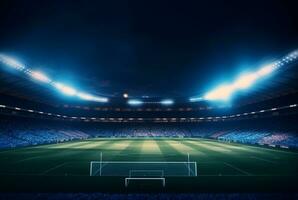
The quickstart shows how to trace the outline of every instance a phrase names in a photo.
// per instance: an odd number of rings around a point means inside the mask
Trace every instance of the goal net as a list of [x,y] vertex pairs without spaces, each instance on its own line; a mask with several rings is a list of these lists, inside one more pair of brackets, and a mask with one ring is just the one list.
[[112,176],[135,177],[159,177],[180,176],[197,176],[197,163],[188,161],[186,162],[157,162],[135,161],[91,161],[90,166],[90,176]]

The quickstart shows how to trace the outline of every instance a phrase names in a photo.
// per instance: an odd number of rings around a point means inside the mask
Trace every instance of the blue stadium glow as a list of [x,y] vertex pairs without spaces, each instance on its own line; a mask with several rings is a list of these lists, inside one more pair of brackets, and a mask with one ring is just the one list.
[[61,83],[53,83],[54,86],[63,93],[67,95],[68,95],[72,96],[77,94],[77,93],[76,89],[73,88],[65,85]]
[[144,103],[142,101],[135,99],[130,99],[129,101],[128,99],[128,104],[131,105],[141,105]]
[[174,101],[170,99],[164,99],[166,100],[162,100],[160,103],[163,105],[170,105],[174,104]]
[[47,77],[44,73],[37,71],[32,71],[31,70],[30,75],[32,78],[42,82],[48,83],[52,82],[51,79]]
[[75,88],[69,86],[62,83],[56,82],[52,80],[45,74],[43,72],[37,71],[32,70],[26,67],[22,64],[16,60],[10,57],[3,54],[0,54],[0,62],[5,65],[9,67],[17,70],[22,72],[27,76],[34,80],[49,84],[51,86],[56,89],[63,94],[67,95],[68,96],[75,96],[83,100],[98,102],[102,102],[103,103],[108,102],[108,98],[100,96],[93,95],[86,93],[77,91]]
[[282,66],[297,60],[298,54],[298,50],[296,50],[281,59],[276,61],[276,62],[270,64],[262,67],[258,70],[257,71],[244,74],[240,75],[239,77],[235,79],[235,81],[229,84],[223,84],[208,92],[204,95],[199,97],[193,97],[188,100],[191,102],[197,102],[203,100],[211,100],[209,101],[217,100],[224,101],[229,100],[234,93],[240,90],[243,90],[249,88],[253,85],[259,80],[266,76],[267,76],[277,70]]
[[10,67],[16,69],[20,71],[22,71],[26,68],[25,67],[24,65],[20,63],[16,60],[12,58],[2,54],[0,54],[0,61]]
[[198,102],[203,100],[203,98],[201,97],[192,97],[188,100],[191,102]]

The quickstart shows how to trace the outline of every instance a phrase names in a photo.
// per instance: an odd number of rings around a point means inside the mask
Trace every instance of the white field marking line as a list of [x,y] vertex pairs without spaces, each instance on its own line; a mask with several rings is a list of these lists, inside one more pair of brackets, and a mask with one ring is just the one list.
[[250,157],[252,158],[266,162],[273,164],[277,164],[277,162],[272,161],[265,159],[253,156]]
[[36,159],[41,157],[43,156],[34,156],[36,157],[31,157],[19,160],[15,162],[13,162],[13,164],[17,164],[25,161],[30,160]]
[[69,162],[65,162],[59,165],[57,165],[44,171],[41,173],[40,174],[40,175],[44,175],[51,171],[61,167],[67,164]]
[[[193,169],[189,168],[189,170],[190,170],[192,175],[188,175],[191,176],[197,176],[195,172],[194,173]],[[188,169],[188,166],[185,162],[184,164]],[[195,165],[194,167],[196,167]]]
[[253,175],[243,170],[228,163],[224,162],[223,161],[224,164],[240,172],[245,174],[246,175]]

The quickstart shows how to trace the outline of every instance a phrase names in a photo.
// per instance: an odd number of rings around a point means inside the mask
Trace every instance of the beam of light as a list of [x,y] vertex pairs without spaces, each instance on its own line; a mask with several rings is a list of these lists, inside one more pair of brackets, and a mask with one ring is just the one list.
[[22,72],[25,76],[28,76],[33,79],[36,80],[46,83],[53,87],[57,89],[64,94],[68,95],[69,96],[76,96],[84,100],[92,101],[97,102],[108,102],[108,98],[99,96],[96,96],[81,92],[79,92],[75,89],[69,86],[65,85],[61,83],[55,82],[53,80],[43,73],[38,71],[31,70],[30,68],[26,68],[25,65],[24,65],[15,59],[6,55],[2,54],[0,54],[0,63],[4,64],[7,66]]
[[80,93],[82,92],[78,93],[77,92],[77,96],[82,99],[85,100],[93,100],[94,97],[92,95],[85,93]]
[[109,101],[108,98],[104,97],[100,97],[94,96],[92,100],[92,101],[106,103]]
[[91,95],[86,93],[79,92],[78,94],[77,92],[77,96],[82,99],[85,100],[93,101],[98,102],[108,102],[108,99],[104,97],[100,97]]
[[166,100],[162,100],[160,103],[163,105],[170,105],[174,104],[174,101],[170,99],[164,99]]
[[46,83],[50,83],[51,81],[52,80],[45,75],[45,74],[38,71],[31,71],[30,76],[35,79]]
[[128,104],[131,105],[142,105],[143,103],[144,102],[136,99],[130,99],[132,100],[128,100]]
[[202,97],[200,97],[190,98],[190,102],[194,102],[202,100],[200,98],[204,99],[205,100],[228,100],[234,92],[238,91],[239,90],[243,90],[248,88],[255,84],[258,80],[271,74],[277,70],[281,67],[291,62],[294,62],[298,57],[298,50],[296,50],[278,60],[273,63],[264,66],[257,70],[257,71],[244,74],[235,79],[235,81],[229,84],[222,85],[208,92]]
[[8,56],[1,54],[0,55],[0,61],[10,67],[18,70],[23,71],[25,68],[25,66],[16,60]]
[[257,75],[261,77],[264,76],[268,75],[273,72],[276,68],[278,66],[274,65],[268,65],[263,67],[257,71]]
[[260,77],[256,74],[258,73],[248,73],[250,74],[245,74],[240,76],[233,84],[233,89],[231,92],[232,94],[233,90],[237,89],[246,89],[250,87],[250,86],[254,84],[254,82]]
[[188,100],[191,102],[198,102],[203,100],[203,98],[201,97],[192,97]]
[[228,100],[234,89],[233,85],[222,85],[217,88],[211,91],[206,94],[205,93],[204,99],[207,100]]
[[60,83],[54,83],[54,85],[58,90],[67,95],[72,96],[76,94],[77,93],[76,89],[73,88]]

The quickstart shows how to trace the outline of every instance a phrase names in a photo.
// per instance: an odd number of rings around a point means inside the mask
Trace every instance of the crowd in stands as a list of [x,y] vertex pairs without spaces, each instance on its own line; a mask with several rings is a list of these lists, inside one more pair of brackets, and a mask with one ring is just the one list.
[[[298,148],[298,133],[294,124],[294,129],[289,129],[281,130],[275,127],[271,127],[268,123],[262,123],[258,126],[253,122],[245,124],[236,122],[231,124],[224,122],[192,123],[105,123],[86,123],[82,122],[78,123],[71,122],[51,121],[32,119],[18,120],[0,119],[0,148],[12,148],[22,146],[26,146],[62,142],[73,140],[85,139],[95,137],[198,137],[222,140],[224,141],[251,144],[258,144],[285,147]],[[286,127],[289,128],[288,124]]]

